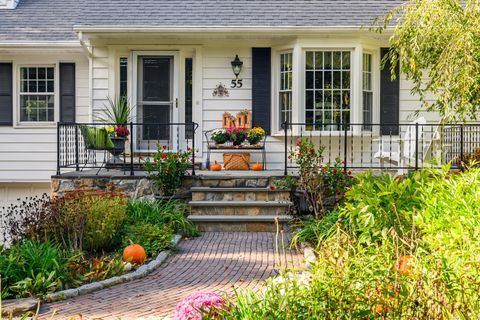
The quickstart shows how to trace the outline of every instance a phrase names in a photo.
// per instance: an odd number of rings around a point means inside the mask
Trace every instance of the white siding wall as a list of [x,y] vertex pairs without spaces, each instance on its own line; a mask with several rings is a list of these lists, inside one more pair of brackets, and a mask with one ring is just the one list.
[[[21,126],[14,123],[14,126],[0,126],[0,183],[13,182],[49,182],[51,175],[55,174],[56,168],[56,126],[51,126],[38,128]],[[76,66],[77,121],[88,121],[90,112],[89,101],[89,63],[84,53],[69,53],[65,50],[61,53],[20,53],[12,54],[0,52],[0,61],[13,62],[15,66],[26,64],[32,65],[39,64],[56,64],[60,62],[75,62]],[[17,67],[14,71],[14,80],[18,81],[16,75]],[[18,106],[14,105],[14,112],[18,112]],[[56,105],[56,115],[60,111]]]

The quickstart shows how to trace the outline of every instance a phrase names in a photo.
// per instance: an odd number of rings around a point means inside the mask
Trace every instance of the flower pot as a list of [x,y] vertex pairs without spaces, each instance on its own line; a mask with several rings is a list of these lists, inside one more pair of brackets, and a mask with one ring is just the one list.
[[250,138],[246,140],[248,141],[250,145],[255,145],[259,143],[261,139],[262,138],[258,138],[252,139],[254,138]]
[[109,163],[123,163],[123,160],[118,156],[122,155],[125,151],[125,144],[126,138],[124,137],[114,137],[110,139],[114,143],[114,148],[108,150],[112,156],[109,160]]
[[296,205],[299,214],[306,214],[310,213],[308,200],[307,197],[305,190],[296,190],[294,193],[294,197],[295,197],[294,201]]

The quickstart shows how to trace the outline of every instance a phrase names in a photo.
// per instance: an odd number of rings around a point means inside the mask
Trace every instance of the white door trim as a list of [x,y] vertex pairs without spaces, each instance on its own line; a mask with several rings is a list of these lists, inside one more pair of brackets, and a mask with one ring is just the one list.
[[[166,56],[173,57],[173,73],[172,77],[173,93],[172,100],[174,104],[171,121],[174,123],[179,121],[179,110],[181,109],[175,107],[175,102],[179,100],[179,82],[180,78],[179,71],[179,51],[132,51],[131,57],[133,74],[131,84],[131,89],[133,106],[132,111],[133,115],[132,120],[135,124],[140,119],[137,119],[138,87],[138,65],[139,57],[150,56]],[[139,150],[137,146],[138,144],[136,139],[132,139],[134,144],[134,150],[138,152],[146,151],[148,150]],[[172,135],[172,146],[178,145],[178,143],[176,135]],[[133,137],[137,137],[136,130],[138,126],[134,126],[134,131],[132,134]]]

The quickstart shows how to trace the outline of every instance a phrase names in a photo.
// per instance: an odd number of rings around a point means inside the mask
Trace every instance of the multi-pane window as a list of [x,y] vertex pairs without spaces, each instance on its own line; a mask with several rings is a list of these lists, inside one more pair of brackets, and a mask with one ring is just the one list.
[[307,130],[342,130],[341,124],[347,124],[350,122],[351,88],[350,82],[351,76],[351,55],[349,51],[306,51],[305,92],[305,117],[306,123],[312,124],[306,127]]
[[119,79],[120,85],[119,89],[120,97],[127,97],[128,95],[128,68],[128,58],[124,57],[120,58],[120,77]]
[[292,118],[292,60],[292,53],[281,53],[280,56],[280,82],[279,99],[280,121],[280,125],[286,122],[291,122]]
[[[365,53],[363,55],[362,77],[363,109],[363,124],[372,124],[373,100],[372,77],[372,55]],[[370,130],[371,126],[365,125],[363,129]]]
[[19,92],[20,110],[20,121],[25,122],[53,122],[54,120],[54,67],[20,67],[20,88]]

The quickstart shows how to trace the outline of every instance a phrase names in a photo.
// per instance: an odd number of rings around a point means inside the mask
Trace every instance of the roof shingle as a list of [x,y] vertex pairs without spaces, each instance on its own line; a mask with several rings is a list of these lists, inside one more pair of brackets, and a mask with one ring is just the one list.
[[16,10],[0,10],[0,42],[70,41],[77,39],[72,26],[125,26],[192,27],[196,26],[295,27],[331,27],[336,26],[353,27],[370,25],[376,16],[380,16],[402,2],[401,0],[241,0],[75,0],[21,0]]

